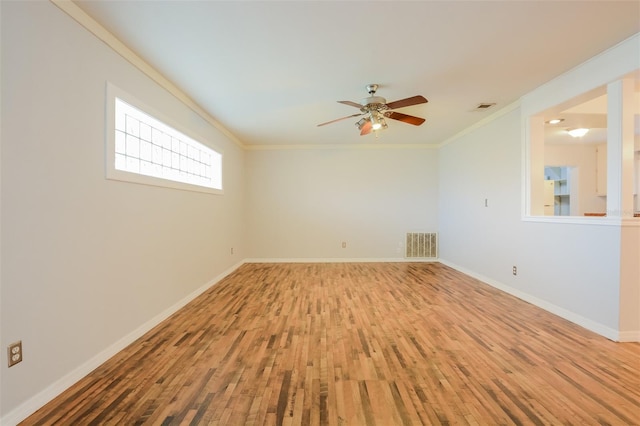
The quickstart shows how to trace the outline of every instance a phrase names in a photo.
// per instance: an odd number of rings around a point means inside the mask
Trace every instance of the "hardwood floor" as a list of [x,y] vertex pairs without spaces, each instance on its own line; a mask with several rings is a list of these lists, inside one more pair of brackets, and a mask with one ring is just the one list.
[[27,419],[23,425],[59,424],[168,425],[207,424],[234,425],[307,425],[532,424],[538,425],[579,424],[640,425],[640,343],[614,343],[438,263],[339,263],[331,264],[246,264]]

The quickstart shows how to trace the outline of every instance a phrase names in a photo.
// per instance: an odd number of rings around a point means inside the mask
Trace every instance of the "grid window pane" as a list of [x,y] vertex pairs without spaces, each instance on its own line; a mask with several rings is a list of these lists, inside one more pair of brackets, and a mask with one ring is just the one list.
[[151,161],[152,151],[152,144],[149,142],[142,140],[140,143],[140,158],[143,160],[147,161]]
[[118,153],[124,154],[126,151],[126,136],[124,132],[116,130],[115,135],[115,152]]
[[115,124],[115,129],[118,131],[126,132],[126,115],[123,111],[119,110],[118,112],[117,110],[114,118]]
[[127,156],[137,158],[139,158],[139,140],[137,137],[130,135],[126,135],[126,152]]
[[126,157],[126,170],[134,173],[138,173],[140,172],[139,167],[140,160],[137,158],[130,157]]
[[127,114],[126,119],[126,133],[130,135],[139,136],[139,131],[140,125],[139,120]]
[[118,170],[126,170],[126,156],[121,154],[116,154],[115,159],[115,169]]
[[140,138],[146,141],[151,141],[151,140],[152,134],[151,136],[152,128],[148,124],[144,123],[140,123]]
[[140,164],[140,173],[146,175],[153,175],[153,165],[151,162],[145,161],[141,161]]
[[164,149],[163,152],[163,165],[167,167],[171,167],[171,151],[167,149]]
[[119,170],[217,189],[222,189],[221,182],[222,155],[179,132],[147,114],[116,98],[115,124],[116,128],[115,137],[115,167]]
[[161,140],[162,136],[162,132],[160,130],[153,128],[152,129],[152,142],[157,145],[162,145],[162,141]]
[[162,149],[160,146],[154,145],[152,147],[152,162],[156,164],[162,164]]

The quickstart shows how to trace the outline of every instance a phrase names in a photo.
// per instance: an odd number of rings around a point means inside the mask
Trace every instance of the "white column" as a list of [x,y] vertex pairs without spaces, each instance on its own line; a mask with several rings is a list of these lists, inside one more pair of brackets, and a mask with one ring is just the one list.
[[608,110],[607,115],[607,217],[629,218],[633,216],[633,190],[634,134],[634,109],[633,100],[635,83],[633,79],[624,79],[610,83],[607,87]]
[[620,248],[619,319],[620,341],[640,341],[640,262],[640,228],[633,223],[633,218],[634,126],[634,97],[635,81],[631,79],[623,79],[609,84],[607,88],[608,100],[608,138],[607,165],[608,169],[607,198],[607,215],[622,219],[620,231]]

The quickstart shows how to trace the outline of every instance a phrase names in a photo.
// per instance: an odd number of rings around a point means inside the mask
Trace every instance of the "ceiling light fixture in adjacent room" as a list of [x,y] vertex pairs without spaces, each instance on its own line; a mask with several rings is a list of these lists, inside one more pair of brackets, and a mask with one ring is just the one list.
[[575,138],[582,137],[588,133],[589,129],[585,128],[577,128],[575,129],[568,129],[567,131],[571,136]]
[[556,119],[551,119],[546,122],[547,124],[551,124],[553,125],[558,124],[563,121],[565,120],[561,118],[554,118]]

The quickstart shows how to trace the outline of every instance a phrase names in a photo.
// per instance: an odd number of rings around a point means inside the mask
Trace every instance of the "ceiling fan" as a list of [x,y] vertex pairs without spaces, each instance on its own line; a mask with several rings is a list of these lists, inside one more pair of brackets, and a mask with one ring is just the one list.
[[317,125],[318,127],[354,117],[364,116],[355,124],[360,131],[360,135],[366,135],[376,130],[386,129],[387,125],[384,119],[385,117],[418,126],[425,122],[424,118],[409,115],[391,110],[429,102],[427,99],[419,95],[387,103],[385,98],[375,95],[378,88],[378,84],[368,84],[366,88],[370,96],[366,98],[362,99],[360,103],[349,101],[337,101],[340,103],[358,108],[362,111],[358,114],[354,114]]

